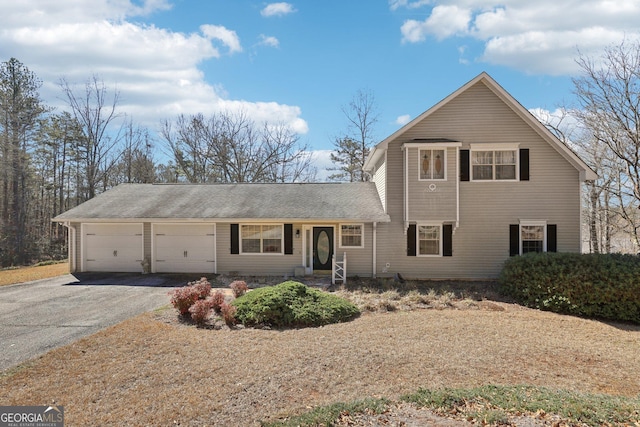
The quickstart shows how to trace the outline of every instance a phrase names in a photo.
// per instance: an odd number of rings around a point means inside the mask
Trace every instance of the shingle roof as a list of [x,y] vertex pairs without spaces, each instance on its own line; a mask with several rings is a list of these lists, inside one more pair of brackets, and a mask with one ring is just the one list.
[[358,183],[328,183],[226,184],[122,184],[54,218],[54,221],[64,221],[144,219],[207,219],[226,220],[242,219],[331,220],[389,222],[390,218],[384,211],[373,182]]

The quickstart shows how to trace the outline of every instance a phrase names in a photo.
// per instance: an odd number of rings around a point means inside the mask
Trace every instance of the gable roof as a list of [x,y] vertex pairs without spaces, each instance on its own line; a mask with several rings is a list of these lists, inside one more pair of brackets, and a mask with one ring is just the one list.
[[330,220],[376,222],[389,222],[390,218],[384,211],[373,182],[356,183],[272,183],[258,184],[122,184],[99,195],[55,217],[53,221],[69,221],[80,222],[89,220],[157,220],[161,219],[180,220],[283,220],[298,221],[315,220]]
[[390,142],[399,138],[405,133],[464,92],[477,84],[484,84],[524,121],[545,140],[563,157],[580,172],[581,180],[593,180],[597,179],[596,173],[574,152],[551,132],[536,118],[492,78],[485,72],[483,72],[401,128],[372,148],[363,168],[366,171],[371,171],[388,147]]

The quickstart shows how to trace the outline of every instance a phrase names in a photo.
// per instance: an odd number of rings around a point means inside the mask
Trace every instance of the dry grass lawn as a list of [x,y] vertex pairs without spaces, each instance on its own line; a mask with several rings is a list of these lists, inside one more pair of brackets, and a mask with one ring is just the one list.
[[0,286],[31,281],[64,275],[69,273],[69,264],[66,262],[47,265],[17,268],[0,270]]
[[[634,396],[640,394],[640,327],[612,324],[542,312],[500,302],[491,304],[487,310],[478,305],[463,309],[424,309],[367,314],[347,323],[298,330],[220,329],[201,329],[177,322],[174,309],[144,314],[65,347],[55,350],[0,378],[0,401],[4,405],[55,404],[64,405],[66,426],[115,425],[249,426],[308,411],[311,407],[372,397],[394,398],[422,387],[470,387],[488,384],[528,384],[579,391]],[[495,304],[505,309],[496,311]]]

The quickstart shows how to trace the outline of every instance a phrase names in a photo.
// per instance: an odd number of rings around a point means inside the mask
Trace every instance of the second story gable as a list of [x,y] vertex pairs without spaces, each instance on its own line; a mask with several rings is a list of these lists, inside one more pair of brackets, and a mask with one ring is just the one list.
[[561,142],[486,73],[482,73],[446,98],[374,147],[365,165],[365,170],[372,174],[385,209],[392,218],[402,217],[405,223],[431,221],[457,224],[460,220],[460,210],[465,200],[494,199],[498,197],[530,197],[536,192],[548,191],[561,180],[578,192],[580,181],[595,179],[595,174],[580,158]]

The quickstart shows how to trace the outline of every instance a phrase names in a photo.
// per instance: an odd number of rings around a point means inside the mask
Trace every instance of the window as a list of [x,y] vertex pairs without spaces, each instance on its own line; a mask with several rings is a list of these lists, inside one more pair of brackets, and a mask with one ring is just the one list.
[[363,224],[343,224],[340,228],[340,247],[364,247],[363,228]]
[[520,229],[521,233],[521,253],[524,254],[531,252],[544,252],[545,234],[545,226],[541,225],[521,225]]
[[241,225],[241,241],[242,253],[282,253],[282,243],[283,229],[281,225]]
[[523,220],[518,224],[514,224],[510,225],[510,256],[514,256],[521,255],[532,252],[556,252],[558,244],[557,233],[557,224],[548,224],[543,220]]
[[517,150],[493,150],[491,151],[472,151],[472,172],[473,180],[516,180]]
[[440,255],[440,244],[441,226],[434,226],[418,225],[418,255]]
[[419,180],[444,180],[445,176],[446,158],[444,149],[419,149]]

